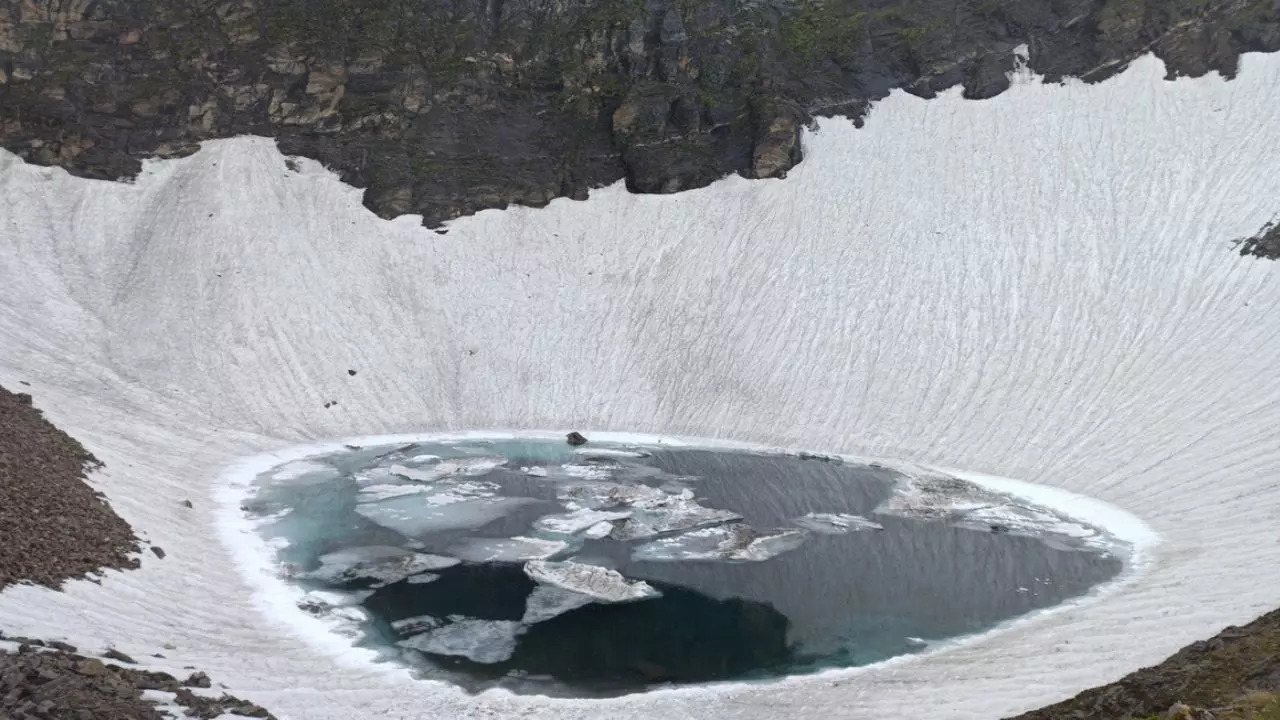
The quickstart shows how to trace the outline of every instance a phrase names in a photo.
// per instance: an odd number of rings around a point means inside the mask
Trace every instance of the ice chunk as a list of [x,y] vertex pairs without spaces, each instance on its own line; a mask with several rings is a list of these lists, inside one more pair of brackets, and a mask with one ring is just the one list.
[[502,538],[489,538],[475,537],[465,539],[450,548],[450,552],[465,560],[473,562],[524,562],[530,560],[548,559],[575,551],[582,543],[569,540],[552,540],[526,537]]
[[397,582],[409,576],[428,571],[443,569],[457,565],[460,561],[454,558],[415,552],[394,546],[365,546],[341,550],[320,556],[320,567],[301,576],[303,577],[332,584],[345,584],[359,582],[373,582],[375,586]]
[[828,513],[812,512],[803,516],[793,519],[792,523],[799,527],[821,534],[845,534],[865,530],[884,530],[882,525],[859,515],[840,513]]
[[548,585],[537,585],[527,598],[525,612],[521,622],[525,624],[533,624],[547,620],[594,602],[591,597]]
[[668,533],[722,524],[743,519],[741,515],[730,511],[708,508],[700,505],[687,494],[669,496],[663,501],[645,504],[637,508],[629,519],[617,523],[611,535],[615,539],[624,541],[649,538]]
[[423,493],[356,505],[356,512],[377,524],[410,537],[448,530],[480,528],[526,505],[541,502],[530,498],[493,497],[466,499],[450,493]]
[[420,615],[393,621],[390,624],[392,629],[396,632],[402,635],[412,635],[417,634],[440,627],[444,622],[437,617],[426,615]]
[[761,532],[742,523],[699,529],[676,536],[658,539],[635,548],[631,558],[636,561],[706,561],[755,562],[763,561],[799,547],[803,542],[807,534],[804,530],[783,529]]
[[395,497],[425,492],[430,492],[433,488],[427,485],[411,484],[378,484],[365,486],[360,489],[357,499],[358,503],[374,502]]
[[585,508],[580,508],[567,513],[545,516],[534,522],[534,529],[551,534],[572,535],[585,531],[601,523],[630,517],[631,511],[602,511]]
[[612,464],[570,464],[562,464],[561,469],[564,473],[573,477],[589,480],[606,480],[612,477],[615,471],[624,470],[623,466]]
[[962,528],[1039,538],[1056,549],[1069,551],[1103,546],[1106,540],[1098,530],[1062,517],[1046,509],[1010,504],[983,507],[965,512],[952,525]]
[[279,467],[272,475],[272,481],[295,481],[294,484],[303,483],[310,484],[327,482],[338,478],[341,474],[337,469],[327,464],[311,460],[298,460]]
[[951,519],[957,514],[992,505],[1003,504],[1011,499],[988,491],[968,481],[942,474],[904,476],[895,483],[891,496],[876,508],[875,513],[927,520]]
[[607,482],[588,482],[584,483],[571,483],[558,488],[557,497],[578,506],[592,509],[611,508],[623,506],[635,506],[661,502],[667,498],[668,494],[658,488],[641,484],[629,485]]
[[423,468],[414,468],[399,464],[391,465],[389,469],[390,473],[411,480],[422,482],[433,482],[453,476],[472,476],[484,474],[507,463],[507,459],[500,457],[478,457],[474,458],[463,458],[438,462]]
[[662,534],[729,522],[742,519],[737,513],[700,506],[695,499],[692,491],[686,487],[673,492],[642,484],[627,485],[618,483],[583,482],[567,484],[558,490],[557,496],[573,509],[581,507],[592,509],[632,508],[632,516],[615,524],[612,537],[618,540],[642,539]]
[[614,449],[606,448],[581,448],[574,451],[576,455],[588,460],[606,460],[618,458],[642,458],[649,457],[651,453],[640,450]]
[[803,530],[789,530],[775,530],[770,533],[760,534],[744,546],[732,550],[728,555],[728,559],[732,561],[756,562],[767,560],[800,547],[807,536],[807,532]]
[[388,469],[391,474],[410,480],[425,482],[431,482],[442,478],[451,473],[447,470],[442,470],[437,467],[423,468],[413,468],[397,464],[391,466]]
[[521,471],[529,476],[536,477],[548,477],[548,470],[544,467],[522,467]]
[[336,608],[358,605],[362,603],[373,594],[373,590],[364,590],[362,591],[336,592],[332,591],[311,591],[306,593],[296,604],[298,608],[315,615],[321,615],[327,613]]
[[440,574],[430,573],[420,573],[406,578],[406,583],[413,585],[425,584],[436,581],[440,578]]
[[477,663],[488,664],[498,663],[508,660],[514,653],[518,638],[523,629],[521,622],[470,619],[455,622],[397,642],[399,646],[434,654],[465,657]]
[[590,527],[582,533],[582,537],[590,539],[602,539],[607,537],[612,533],[615,528],[614,523],[607,521],[602,521]]
[[607,603],[623,603],[660,597],[661,593],[643,581],[630,582],[619,573],[602,567],[571,562],[529,561],[524,566],[524,573],[536,582],[587,596],[596,601]]
[[1005,533],[1038,538],[1059,549],[1106,549],[1109,538],[1097,529],[1062,516],[1053,511],[1005,494],[985,489],[969,481],[944,475],[905,476],[895,484],[893,494],[877,508],[877,513],[921,519],[950,521],[954,526],[981,531]]

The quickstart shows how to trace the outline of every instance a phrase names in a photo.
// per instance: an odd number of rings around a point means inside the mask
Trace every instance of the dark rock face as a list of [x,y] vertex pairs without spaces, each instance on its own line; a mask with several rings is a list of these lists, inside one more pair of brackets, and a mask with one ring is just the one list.
[[[110,665],[95,658],[87,658],[70,651],[47,652],[34,650],[30,645],[23,645],[18,653],[0,652],[0,717],[16,720],[161,720],[170,716],[160,712],[153,702],[143,699],[143,690],[158,690],[175,693],[177,702],[191,717],[216,718],[228,713],[255,718],[274,718],[265,708],[225,694],[216,698],[195,695],[171,675]],[[205,688],[210,686],[208,676],[196,672],[185,684]]]
[[1241,255],[1251,255],[1271,259],[1280,259],[1280,222],[1272,222],[1263,227],[1256,236],[1240,242],[1239,247]]
[[[1069,700],[1018,716],[1012,720],[1108,720],[1119,718],[1165,717],[1168,710],[1178,704],[1214,709],[1219,719],[1265,717],[1245,712],[1248,699],[1270,696],[1274,700],[1280,692],[1280,609],[1241,627],[1228,627],[1211,639],[1190,644],[1159,665],[1139,670],[1112,684],[1086,691]],[[1239,714],[1223,711],[1238,708]]]
[[421,212],[429,225],[480,209],[516,203],[539,206],[558,196],[584,197],[586,190],[624,177],[634,192],[670,192],[697,187],[733,171],[749,177],[780,177],[800,159],[799,128],[814,115],[859,113],[896,86],[926,97],[961,82],[969,98],[987,98],[1006,89],[1015,46],[1027,44],[1032,68],[1053,80],[1069,75],[1099,81],[1147,50],[1162,56],[1173,74],[1234,73],[1240,51],[1280,50],[1280,0],[732,0],[500,0],[211,0],[195,3],[178,0],[26,0],[0,4],[0,144],[31,162],[62,167],[89,178],[123,178],[138,172],[140,159],[192,153],[200,140],[249,133],[276,137],[283,153],[317,158],[365,191],[364,203],[382,216]]

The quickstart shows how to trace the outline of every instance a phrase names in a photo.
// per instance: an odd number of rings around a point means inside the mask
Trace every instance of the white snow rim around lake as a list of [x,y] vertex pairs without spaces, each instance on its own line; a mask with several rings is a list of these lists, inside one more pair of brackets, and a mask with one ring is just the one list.
[[[1280,384],[1271,381],[1280,355],[1280,265],[1238,256],[1231,245],[1280,215],[1280,56],[1246,55],[1238,77],[1165,81],[1162,63],[1147,57],[1106,83],[1046,85],[1025,73],[999,98],[966,102],[956,90],[928,102],[898,92],[876,105],[862,130],[832,119],[805,136],[806,160],[783,181],[728,180],[675,196],[630,196],[620,184],[537,210],[486,211],[451,223],[446,236],[421,228],[415,216],[382,222],[360,205],[360,193],[311,160],[291,171],[271,140],[246,137],[207,143],[191,158],[148,163],[132,184],[82,180],[0,154],[0,385],[32,392],[47,416],[106,463],[92,479],[123,517],[168,556],[143,555],[141,569],[68,584],[63,593],[23,586],[0,592],[0,620],[11,633],[66,639],[89,650],[111,645],[163,670],[193,665],[284,718],[762,719],[785,714],[826,718],[1001,718],[1110,680],[1280,604],[1280,592],[1259,573],[1280,563]],[[340,437],[494,429],[601,429],[827,451],[1024,480],[1115,516],[1096,520],[1114,531],[1130,513],[1161,539],[1144,550],[1145,569],[1089,597],[922,655],[876,666],[765,683],[726,683],[604,700],[552,700],[493,691],[476,696],[367,661],[346,639],[274,614],[243,548],[224,541],[226,477],[254,456]]]

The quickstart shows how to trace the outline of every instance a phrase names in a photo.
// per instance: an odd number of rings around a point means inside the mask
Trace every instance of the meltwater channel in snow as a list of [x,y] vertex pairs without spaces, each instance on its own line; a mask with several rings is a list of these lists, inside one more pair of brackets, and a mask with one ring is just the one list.
[[334,630],[435,677],[475,690],[493,686],[558,695],[618,694],[659,685],[767,677],[871,663],[924,649],[931,643],[984,630],[1012,617],[1080,595],[1121,571],[1125,546],[1101,530],[1044,507],[940,473],[912,477],[881,466],[844,462],[840,457],[750,452],[744,450],[594,443],[577,449],[553,439],[480,440],[357,446],[289,463],[259,474],[245,508],[276,553],[280,571],[308,592],[296,604],[307,613],[339,620]]

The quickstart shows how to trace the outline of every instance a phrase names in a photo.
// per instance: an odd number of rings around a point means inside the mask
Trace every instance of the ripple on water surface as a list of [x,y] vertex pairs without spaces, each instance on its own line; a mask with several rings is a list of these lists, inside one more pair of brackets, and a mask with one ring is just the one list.
[[1122,570],[1116,542],[1097,529],[1044,508],[945,475],[909,476],[882,467],[848,463],[835,458],[739,451],[591,443],[582,449],[543,439],[360,447],[284,465],[258,477],[248,510],[278,551],[282,570],[309,591],[300,608],[350,622],[358,642],[472,690],[495,686],[558,695],[613,695],[665,684],[762,678],[873,662],[921,650],[932,642],[980,631],[1017,616],[1080,595]]

